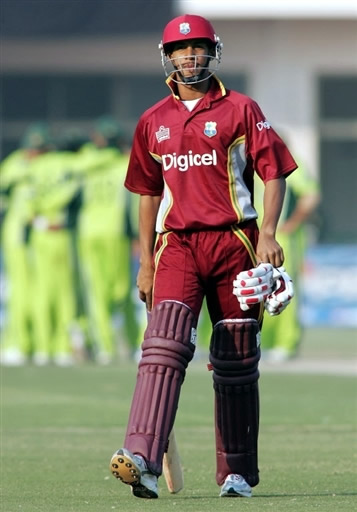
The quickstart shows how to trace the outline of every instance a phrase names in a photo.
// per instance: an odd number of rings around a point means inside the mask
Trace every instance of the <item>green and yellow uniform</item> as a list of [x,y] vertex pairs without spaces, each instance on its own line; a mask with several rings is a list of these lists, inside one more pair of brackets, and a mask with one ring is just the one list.
[[73,259],[68,211],[69,206],[78,193],[80,185],[80,174],[77,170],[74,162],[75,154],[68,152],[50,152],[40,156],[33,162],[31,172],[34,190],[33,207],[33,217],[30,241],[31,245],[33,264],[33,277],[34,287],[32,300],[33,306],[34,358],[39,364],[53,358],[55,363],[62,365],[70,364],[73,359],[72,348],[69,335],[70,327],[76,316],[76,304],[73,277]]
[[95,358],[102,363],[109,362],[115,354],[116,349],[115,330],[113,326],[113,314],[118,307],[123,305],[128,296],[130,289],[130,241],[127,231],[126,220],[126,192],[123,185],[126,173],[128,157],[120,153],[117,149],[112,147],[97,149],[89,144],[84,150],[90,157],[90,164],[87,170],[83,184],[82,195],[82,204],[78,224],[78,248],[84,295],[88,320],[89,333]]
[[[294,173],[285,180],[287,186],[285,199],[277,231],[277,240],[283,248],[285,257],[284,266],[294,283],[295,297],[281,315],[272,317],[265,313],[261,339],[263,354],[274,350],[278,357],[289,357],[295,355],[301,338],[302,330],[299,318],[299,283],[303,265],[307,241],[304,222],[291,232],[285,233],[280,229],[292,215],[300,198],[307,196],[318,195],[318,183],[300,166],[299,171]],[[254,204],[259,216],[257,221],[261,222],[263,213],[263,203],[264,185],[260,180],[256,180]]]
[[0,180],[2,217],[1,236],[1,244],[4,267],[4,277],[7,287],[7,297],[5,307],[6,320],[1,345],[2,363],[12,365],[23,364],[28,358],[31,348],[31,325],[32,321],[30,296],[31,292],[31,275],[28,240],[28,226],[32,216],[32,190],[29,180],[29,173],[30,159],[28,151],[24,149],[18,149],[8,156],[0,165]]

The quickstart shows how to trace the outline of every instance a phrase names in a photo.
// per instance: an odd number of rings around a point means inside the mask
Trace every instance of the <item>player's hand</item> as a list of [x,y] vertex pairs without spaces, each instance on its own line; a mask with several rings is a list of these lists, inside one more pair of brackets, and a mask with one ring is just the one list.
[[265,300],[273,290],[274,281],[273,276],[273,266],[269,263],[260,263],[258,266],[247,271],[243,271],[238,274],[233,282],[233,294],[236,296],[242,310],[247,311],[249,307]]
[[292,299],[294,295],[294,290],[293,283],[290,277],[286,272],[284,267],[274,268],[273,274],[274,284],[273,291],[269,294],[265,301],[265,310],[272,316],[278,315],[288,306]]
[[152,308],[152,294],[153,286],[154,270],[151,265],[141,265],[137,277],[137,286],[140,300],[146,303],[146,307],[149,312]]
[[259,235],[257,247],[256,252],[257,261],[269,263],[277,268],[284,264],[284,253],[282,248],[278,242],[276,241],[275,237],[262,231],[261,231]]

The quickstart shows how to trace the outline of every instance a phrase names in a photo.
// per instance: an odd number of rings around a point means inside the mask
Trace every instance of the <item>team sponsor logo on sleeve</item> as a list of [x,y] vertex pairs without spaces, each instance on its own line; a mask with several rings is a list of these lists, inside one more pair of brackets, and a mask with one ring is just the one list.
[[185,23],[181,23],[179,26],[179,30],[181,34],[186,35],[191,32],[190,24],[186,22]]
[[212,137],[216,135],[217,133],[217,128],[216,130],[217,123],[215,122],[210,121],[205,123],[204,134],[209,137]]
[[157,140],[159,143],[163,141],[163,140],[167,140],[170,139],[170,129],[163,126],[160,126],[159,130],[155,133]]
[[259,122],[255,124],[260,132],[261,131],[264,129],[270,129],[271,127],[270,123],[266,120],[262,121]]

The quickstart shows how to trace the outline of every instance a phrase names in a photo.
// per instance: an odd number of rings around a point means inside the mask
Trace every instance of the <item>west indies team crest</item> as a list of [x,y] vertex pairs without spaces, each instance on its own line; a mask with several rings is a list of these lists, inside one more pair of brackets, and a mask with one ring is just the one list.
[[190,24],[186,22],[179,24],[179,30],[181,34],[186,35],[191,32]]
[[216,135],[217,133],[217,128],[216,130],[217,122],[214,122],[210,121],[205,123],[204,134],[209,137],[212,137]]

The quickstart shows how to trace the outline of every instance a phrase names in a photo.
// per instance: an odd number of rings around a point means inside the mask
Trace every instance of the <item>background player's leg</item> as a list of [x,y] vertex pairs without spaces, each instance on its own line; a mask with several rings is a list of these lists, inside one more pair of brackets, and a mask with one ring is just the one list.
[[278,238],[280,244],[283,248],[285,257],[284,267],[292,279],[294,284],[294,299],[284,311],[284,314],[272,317],[265,313],[261,336],[262,342],[262,357],[268,361],[277,362],[285,360],[296,355],[302,336],[302,326],[299,317],[299,305],[300,293],[299,288],[300,276],[303,269],[304,249],[303,233],[298,233],[288,234],[279,233]]

